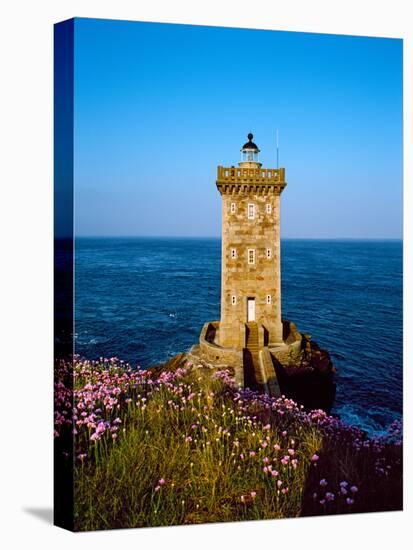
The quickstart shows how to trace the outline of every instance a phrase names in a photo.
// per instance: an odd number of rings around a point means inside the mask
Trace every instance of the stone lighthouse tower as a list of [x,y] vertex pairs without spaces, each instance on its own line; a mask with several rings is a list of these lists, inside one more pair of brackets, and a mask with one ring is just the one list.
[[248,140],[241,149],[241,161],[237,167],[228,167],[218,166],[216,185],[222,197],[222,269],[221,292],[221,317],[219,325],[219,347],[240,349],[249,348],[256,351],[265,346],[277,346],[283,343],[281,315],[280,231],[280,195],[286,185],[284,169],[263,168],[259,160],[260,150],[253,141],[253,135],[249,133]]
[[[335,388],[332,378],[334,371],[328,352],[321,350],[308,334],[301,334],[293,322],[281,318],[280,225],[280,196],[286,185],[284,168],[263,168],[259,158],[260,150],[253,141],[253,135],[248,133],[248,140],[241,149],[241,160],[237,166],[224,167],[218,166],[216,184],[222,198],[222,249],[221,304],[220,320],[208,321],[203,324],[198,344],[193,345],[188,356],[208,367],[229,367],[235,382],[239,387],[248,387],[278,397],[284,392],[288,392],[297,399],[302,399],[301,390],[309,384],[313,384],[315,375],[321,387],[319,398],[312,402],[314,391],[309,392],[308,407],[331,409]],[[294,386],[289,387],[287,371],[294,364],[296,376],[299,371],[301,383],[297,385],[298,378],[294,376]],[[285,373],[281,388],[277,373]]]

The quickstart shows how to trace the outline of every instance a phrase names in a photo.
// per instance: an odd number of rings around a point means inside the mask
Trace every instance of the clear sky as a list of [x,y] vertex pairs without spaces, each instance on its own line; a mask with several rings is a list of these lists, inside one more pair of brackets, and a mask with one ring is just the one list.
[[275,130],[279,127],[280,145],[280,165],[285,167],[288,185],[282,195],[282,237],[335,238],[402,238],[402,40],[390,39],[85,19],[75,19],[75,230],[77,235],[136,235],[219,236],[221,228],[221,198],[215,186],[217,165],[236,165],[249,131],[260,149],[263,167],[276,167]]

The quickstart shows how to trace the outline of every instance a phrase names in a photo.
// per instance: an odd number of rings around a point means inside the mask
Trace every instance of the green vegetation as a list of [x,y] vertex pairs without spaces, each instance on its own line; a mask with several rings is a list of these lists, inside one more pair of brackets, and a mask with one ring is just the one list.
[[[70,393],[61,382],[56,389],[56,437],[61,438],[65,430],[75,429],[75,525],[77,530],[86,530],[244,520],[401,509],[401,447],[399,426],[393,426],[386,438],[370,440],[362,433],[319,411],[306,412],[289,399],[275,399],[234,388],[227,371],[215,372],[195,368],[189,363],[173,372],[163,372],[158,377],[147,372],[130,370],[115,360],[98,363],[78,361],[75,366],[74,407],[70,413]],[[58,368],[60,381],[67,375],[67,364]]]

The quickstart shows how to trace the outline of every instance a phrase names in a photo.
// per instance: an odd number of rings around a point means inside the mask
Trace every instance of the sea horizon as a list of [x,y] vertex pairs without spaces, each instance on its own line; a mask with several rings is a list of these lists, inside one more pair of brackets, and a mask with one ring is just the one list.
[[[132,238],[165,239],[209,239],[222,240],[220,235],[215,236],[201,235],[75,235],[73,239],[113,239],[117,238],[128,239]],[[281,237],[281,241],[286,240],[293,240],[324,241],[359,241],[363,242],[374,241],[384,242],[389,241],[403,241],[404,237],[291,237],[285,236],[287,237]],[[62,237],[62,239],[67,239],[71,237]]]

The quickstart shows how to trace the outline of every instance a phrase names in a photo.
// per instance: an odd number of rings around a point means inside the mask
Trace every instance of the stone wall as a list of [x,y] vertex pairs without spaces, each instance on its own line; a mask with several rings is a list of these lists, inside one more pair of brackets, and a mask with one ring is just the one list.
[[280,364],[284,366],[288,366],[291,364],[296,364],[300,358],[302,349],[302,344],[303,336],[296,328],[295,324],[289,321],[283,321],[283,344],[278,346],[269,346],[269,351]]
[[[226,192],[219,187],[222,197],[222,265],[220,342],[223,346],[241,348],[246,345],[243,330],[247,321],[247,298],[255,298],[255,321],[265,328],[269,345],[282,342],[280,279],[280,188],[276,186],[246,185],[232,188],[232,192]],[[254,204],[254,219],[248,219],[248,204]],[[250,249],[255,251],[255,260],[253,264],[248,262],[248,253]],[[271,296],[271,303],[267,303],[267,296]],[[233,304],[233,295],[237,303]],[[267,212],[267,204],[271,211]],[[270,257],[266,254],[268,249]]]
[[199,341],[200,349],[204,357],[212,362],[216,362],[226,364],[235,364],[239,363],[242,364],[242,350],[227,347],[223,347],[214,343],[207,338],[208,333],[214,325],[220,325],[217,321],[213,322],[209,322],[205,323],[202,329]]
[[273,397],[277,397],[277,398],[281,396],[281,391],[274,366],[271,354],[268,347],[264,347],[259,353],[259,361],[265,383],[265,392]]

